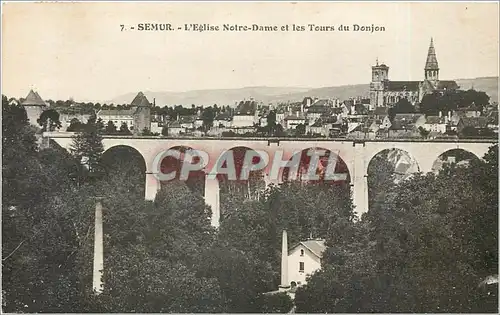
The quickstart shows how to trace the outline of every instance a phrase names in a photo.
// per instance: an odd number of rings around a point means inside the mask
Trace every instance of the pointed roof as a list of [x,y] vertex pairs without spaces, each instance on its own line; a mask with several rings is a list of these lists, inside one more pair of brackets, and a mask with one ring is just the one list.
[[136,96],[131,103],[131,106],[144,107],[149,107],[150,105],[149,101],[143,93],[144,92],[139,92]]
[[438,62],[436,56],[435,50],[433,42],[433,39],[431,38],[430,46],[429,46],[427,58],[425,68],[425,70],[439,70]]
[[33,91],[34,90],[30,90],[30,91],[26,98],[22,103],[23,106],[45,106],[47,105],[43,100],[38,93]]
[[326,249],[325,240],[316,239],[318,240],[316,240],[313,239],[309,240],[300,242],[294,246],[292,248],[289,254],[290,255],[297,247],[301,245],[303,246],[316,256],[320,258],[322,257],[323,253]]

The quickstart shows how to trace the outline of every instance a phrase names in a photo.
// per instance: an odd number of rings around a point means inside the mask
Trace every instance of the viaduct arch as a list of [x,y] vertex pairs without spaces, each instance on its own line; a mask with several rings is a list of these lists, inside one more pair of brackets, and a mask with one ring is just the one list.
[[[389,141],[375,140],[356,141],[344,139],[266,139],[244,138],[174,138],[123,136],[103,136],[104,149],[122,145],[132,147],[142,155],[146,164],[145,199],[153,200],[160,187],[160,182],[155,176],[153,164],[155,157],[170,148],[175,147],[190,147],[207,153],[210,158],[209,167],[213,165],[219,156],[230,148],[241,147],[250,148],[254,150],[267,152],[271,160],[277,150],[282,152],[282,161],[288,161],[296,154],[311,148],[323,148],[338,155],[344,162],[349,172],[355,209],[358,215],[368,211],[368,195],[367,174],[369,162],[381,151],[389,149],[399,149],[408,153],[418,164],[418,171],[425,173],[432,171],[434,163],[443,153],[452,150],[459,149],[473,153],[477,157],[482,158],[488,151],[489,147],[498,142],[494,140],[455,141],[433,140],[393,140]],[[220,217],[219,204],[219,183],[217,179],[210,179],[205,175],[205,186],[204,193],[206,203],[212,207],[212,225],[218,226]],[[71,147],[73,133],[53,132],[43,134],[63,147],[67,149]],[[279,184],[281,180],[269,178],[268,168],[264,174],[265,184]]]

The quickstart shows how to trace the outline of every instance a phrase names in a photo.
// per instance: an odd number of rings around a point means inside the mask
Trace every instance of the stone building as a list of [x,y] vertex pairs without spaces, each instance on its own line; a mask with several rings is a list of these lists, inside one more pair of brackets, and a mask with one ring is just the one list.
[[401,99],[405,98],[414,105],[420,102],[424,95],[437,91],[444,91],[450,89],[458,89],[457,81],[447,81],[439,80],[439,68],[432,37],[431,40],[424,69],[424,81],[391,81],[388,76],[389,68],[386,64],[379,64],[377,59],[376,65],[372,67],[372,80],[370,86],[370,109],[374,109],[378,107],[391,107]]
[[40,127],[37,121],[40,117],[44,110],[48,107],[46,103],[40,96],[36,91],[30,90],[25,100],[21,104],[24,108],[26,112],[29,123],[36,126]]
[[143,93],[139,92],[132,102],[131,105],[131,110],[133,111],[134,125],[134,134],[140,134],[144,129],[151,130],[151,104]]
[[101,110],[97,113],[97,117],[102,119],[105,126],[111,120],[117,128],[118,130],[124,122],[130,130],[132,130],[134,135],[140,134],[144,129],[151,130],[151,104],[143,93],[139,92],[132,102],[130,109],[117,109]]

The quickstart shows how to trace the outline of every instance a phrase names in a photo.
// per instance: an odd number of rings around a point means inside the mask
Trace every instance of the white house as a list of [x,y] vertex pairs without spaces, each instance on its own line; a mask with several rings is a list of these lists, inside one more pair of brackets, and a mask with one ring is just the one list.
[[233,118],[231,126],[237,128],[252,127],[258,121],[257,117],[255,113],[251,113],[247,114],[248,113],[238,113],[233,116]]
[[444,134],[447,130],[447,121],[446,117],[438,116],[427,116],[424,124],[422,127],[427,130],[431,132],[435,132]]
[[126,110],[120,109],[111,109],[107,110],[101,110],[97,112],[97,118],[102,120],[105,126],[110,122],[111,120],[118,130],[122,124],[125,123],[129,129],[132,129],[134,125],[134,114],[135,110],[131,109]]
[[288,257],[288,279],[292,287],[295,285],[299,286],[306,283],[306,277],[312,274],[321,268],[321,261],[322,255],[326,248],[325,244],[325,240],[311,239],[312,240],[303,241],[294,246],[289,252]]
[[306,120],[304,116],[298,110],[295,115],[291,115],[291,114],[285,117],[284,122],[285,120],[285,129],[295,129],[297,125],[302,124],[306,125],[305,124]]

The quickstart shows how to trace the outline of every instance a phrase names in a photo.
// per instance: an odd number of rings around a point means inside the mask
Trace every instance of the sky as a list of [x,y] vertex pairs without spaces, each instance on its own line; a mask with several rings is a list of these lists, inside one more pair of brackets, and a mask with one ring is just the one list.
[[[448,2],[422,3],[381,2],[345,3],[284,3],[157,3],[112,3],[96,2],[92,3],[2,3],[2,93],[10,97],[25,97],[33,88],[45,99],[65,99],[105,101],[127,93],[142,91],[178,91],[235,88],[251,86],[308,87],[312,88],[367,83],[371,80],[371,67],[377,59],[390,67],[389,76],[390,80],[423,80],[425,60],[431,37],[433,37],[442,79],[451,79],[498,76],[499,21],[497,2],[484,3]],[[308,31],[260,32],[235,32],[137,31],[138,23],[171,23],[175,28],[194,23],[216,25],[230,24],[249,25],[308,25],[350,25],[352,31],[315,32]],[[352,24],[384,26],[385,32],[353,32]],[[122,32],[121,24],[128,28]]]

